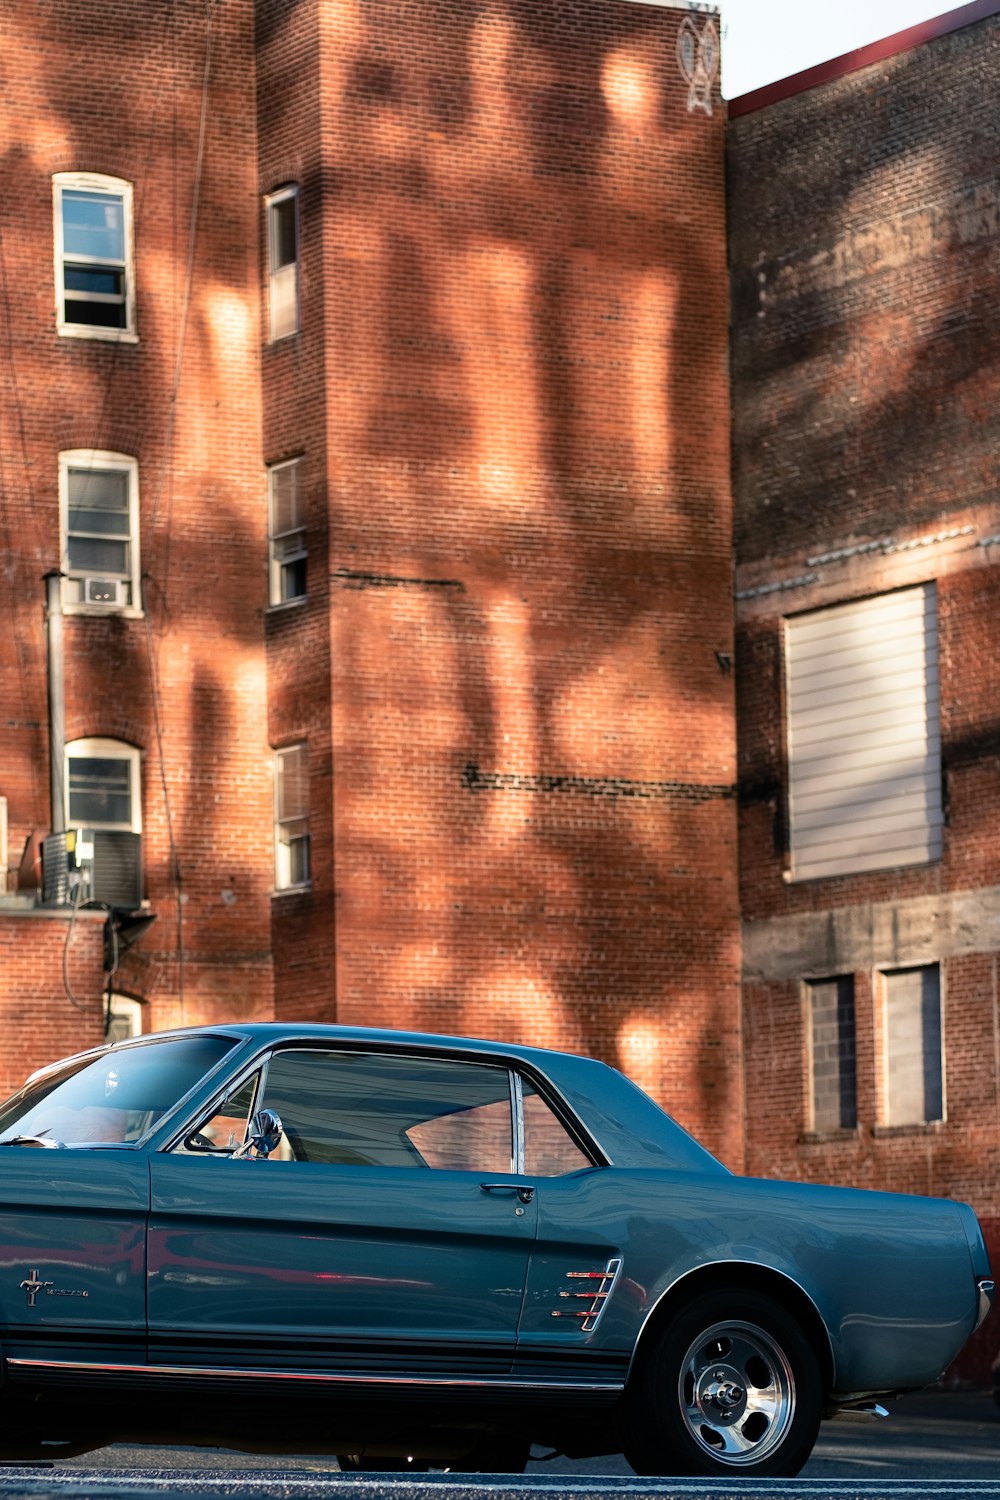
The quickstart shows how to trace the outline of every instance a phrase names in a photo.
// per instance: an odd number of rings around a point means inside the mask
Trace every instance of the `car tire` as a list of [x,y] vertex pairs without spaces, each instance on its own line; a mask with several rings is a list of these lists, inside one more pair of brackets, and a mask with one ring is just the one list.
[[822,1410],[822,1387],[817,1357],[795,1318],[770,1296],[729,1287],[700,1295],[664,1328],[645,1359],[641,1354],[631,1383],[625,1456],[636,1473],[644,1476],[673,1474],[742,1477],[794,1477],[806,1462],[816,1441]]

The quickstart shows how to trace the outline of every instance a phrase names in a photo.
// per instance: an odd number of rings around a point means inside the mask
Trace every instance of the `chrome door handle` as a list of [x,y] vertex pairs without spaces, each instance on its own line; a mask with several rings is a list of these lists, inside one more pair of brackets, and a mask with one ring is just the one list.
[[482,1182],[481,1189],[486,1192],[502,1191],[515,1192],[522,1204],[527,1204],[532,1201],[535,1191],[534,1186],[517,1184],[508,1182]]

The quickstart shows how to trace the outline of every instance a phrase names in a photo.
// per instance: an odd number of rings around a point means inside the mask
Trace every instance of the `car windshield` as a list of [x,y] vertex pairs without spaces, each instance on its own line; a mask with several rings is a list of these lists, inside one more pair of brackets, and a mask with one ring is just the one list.
[[237,1044],[232,1038],[213,1036],[172,1038],[109,1050],[99,1055],[75,1059],[60,1069],[30,1081],[0,1108],[0,1144],[29,1143],[33,1139],[67,1145],[127,1144],[138,1140]]

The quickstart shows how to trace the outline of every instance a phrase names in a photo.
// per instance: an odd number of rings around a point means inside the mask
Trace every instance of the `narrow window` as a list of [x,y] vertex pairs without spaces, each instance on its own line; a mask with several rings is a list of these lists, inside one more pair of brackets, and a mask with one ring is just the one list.
[[268,470],[269,521],[269,598],[272,605],[285,603],[305,596],[307,563],[305,520],[299,480],[300,461],[296,459],[271,466]]
[[936,589],[929,584],[810,613],[786,621],[787,703],[791,877],[798,881],[931,862],[941,857],[943,819],[941,789]]
[[305,744],[298,744],[276,751],[275,759],[275,885],[280,890],[306,886],[310,878],[309,842],[309,782],[308,749]]
[[940,972],[937,964],[884,973],[884,1034],[886,1081],[886,1120],[889,1125],[917,1124],[943,1120],[944,1114]]
[[269,339],[273,342],[297,332],[299,325],[298,296],[298,188],[288,187],[266,198],[268,275]]
[[62,172],[54,177],[54,226],[58,332],[83,337],[112,338],[134,335],[134,281],[132,263],[132,189],[129,183],[113,177]]
[[857,1121],[854,986],[852,976],[843,976],[808,983],[813,1130],[828,1131],[855,1128]]
[[73,450],[60,454],[60,509],[62,536],[63,603],[66,608],[102,611],[133,608],[139,606],[138,475],[136,460],[123,455],[85,450]]

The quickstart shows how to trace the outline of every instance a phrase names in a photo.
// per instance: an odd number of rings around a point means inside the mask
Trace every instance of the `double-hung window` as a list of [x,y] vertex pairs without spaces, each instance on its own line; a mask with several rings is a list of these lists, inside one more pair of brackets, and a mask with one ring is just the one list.
[[269,532],[269,599],[272,606],[305,597],[306,593],[307,554],[304,509],[300,481],[300,460],[295,459],[270,466],[268,470]]
[[278,891],[306,886],[310,879],[309,796],[308,745],[300,743],[276,751],[274,759],[275,815],[275,884]]
[[274,342],[297,332],[299,327],[298,284],[298,188],[291,185],[271,195],[265,200],[267,237],[269,340]]
[[112,177],[75,173],[58,173],[54,178],[54,224],[57,324],[59,333],[79,337],[134,339],[134,275],[132,261],[132,188],[129,182]]
[[60,507],[62,542],[63,601],[66,608],[102,611],[139,608],[138,470],[136,460],[125,455],[89,450],[71,450],[60,454]]

